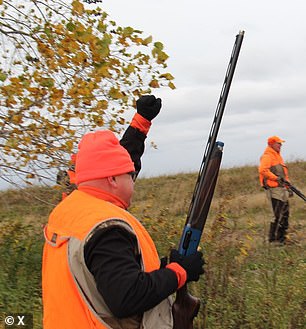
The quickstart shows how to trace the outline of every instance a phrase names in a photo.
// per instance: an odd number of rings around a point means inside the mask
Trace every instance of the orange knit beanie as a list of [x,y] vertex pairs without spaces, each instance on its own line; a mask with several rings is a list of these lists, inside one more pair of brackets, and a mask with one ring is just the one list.
[[108,130],[98,131],[84,135],[79,144],[78,148],[79,150],[76,157],[76,165],[75,169],[76,177],[76,183],[78,184],[85,181],[119,175],[135,171],[133,163],[129,154],[126,149],[122,146],[120,144],[114,133]]

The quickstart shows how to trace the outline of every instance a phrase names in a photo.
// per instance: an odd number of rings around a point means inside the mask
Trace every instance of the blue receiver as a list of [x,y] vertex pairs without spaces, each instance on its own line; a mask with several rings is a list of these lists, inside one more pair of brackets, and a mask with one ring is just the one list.
[[196,253],[200,240],[202,232],[201,230],[193,228],[191,228],[190,224],[187,224],[184,228],[183,234],[180,242],[178,252],[182,255],[188,256]]

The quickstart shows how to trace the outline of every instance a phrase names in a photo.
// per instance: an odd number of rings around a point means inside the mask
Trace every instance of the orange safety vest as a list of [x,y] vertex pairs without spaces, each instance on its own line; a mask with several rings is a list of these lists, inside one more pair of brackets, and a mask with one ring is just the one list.
[[268,145],[260,160],[260,165],[258,170],[259,172],[259,178],[261,186],[273,187],[277,187],[279,186],[277,181],[278,175],[285,179],[289,181],[288,174],[288,170],[281,155]]
[[[86,266],[83,257],[84,246],[94,230],[101,225],[113,225],[118,221],[129,227],[132,232],[137,236],[139,251],[142,257],[142,264],[144,272],[150,272],[160,267],[160,261],[154,243],[148,233],[138,220],[125,210],[109,202],[99,199],[81,191],[75,190],[52,211],[45,229],[45,235],[46,241],[43,254],[42,282],[44,314],[44,329],[95,328],[114,328],[102,321],[101,314],[110,312],[107,306],[105,306],[102,296],[96,292],[96,297],[89,301],[90,289],[96,289],[93,278]],[[171,313],[171,305],[169,305],[166,311]],[[163,328],[171,328],[170,324]],[[85,289],[82,285],[83,280],[85,284]]]

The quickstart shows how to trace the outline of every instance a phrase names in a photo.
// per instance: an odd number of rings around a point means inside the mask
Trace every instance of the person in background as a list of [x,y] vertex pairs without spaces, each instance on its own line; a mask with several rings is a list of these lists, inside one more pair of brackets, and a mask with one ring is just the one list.
[[61,186],[64,190],[62,193],[62,199],[66,198],[72,191],[76,189],[75,178],[75,168],[76,154],[72,154],[70,160],[69,165],[70,163],[68,170],[60,170],[57,174],[56,180],[57,184]]
[[[131,122],[119,143],[129,152],[135,167],[135,176],[136,178],[141,169],[141,156],[143,155],[145,147],[145,140],[150,129],[153,119],[159,114],[161,107],[161,100],[153,95],[146,95],[140,97],[136,102],[137,113],[133,117]],[[76,153],[71,155],[69,170],[59,170],[56,179],[57,184],[63,187],[64,191],[62,194],[62,199],[68,196],[76,188],[75,179],[75,169]]]
[[[204,260],[201,252],[188,256],[181,256],[177,250],[171,250],[168,264],[161,265],[155,245],[149,234],[139,221],[126,210],[131,203],[137,171],[137,167],[130,154],[110,130],[85,134],[79,143],[75,166],[75,177],[77,188],[54,208],[44,230],[46,243],[44,247],[42,273],[43,306],[44,314],[43,321],[45,329],[88,328],[125,329],[168,329],[173,328],[172,307],[171,295],[187,282],[197,281],[204,272]],[[152,105],[160,108],[161,102],[157,99]]]
[[273,220],[270,224],[268,240],[271,242],[277,241],[283,243],[286,241],[286,232],[289,226],[289,198],[292,194],[291,190],[288,189],[284,183],[285,181],[289,181],[288,170],[281,155],[281,148],[284,140],[277,136],[272,136],[267,139],[268,144],[263,154],[260,159],[259,172],[259,178],[261,186],[266,190],[267,196],[271,203],[274,216]]

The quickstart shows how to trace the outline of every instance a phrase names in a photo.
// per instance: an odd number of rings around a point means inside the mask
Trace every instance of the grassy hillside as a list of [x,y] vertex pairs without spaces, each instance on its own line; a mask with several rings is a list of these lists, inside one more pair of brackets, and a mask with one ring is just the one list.
[[[200,313],[195,322],[195,328],[227,329],[232,328],[255,329],[294,329],[305,328],[306,318],[306,240],[305,236],[306,228],[306,203],[295,195],[290,201],[291,207],[289,237],[289,244],[284,246],[271,245],[266,240],[271,214],[270,206],[258,183],[257,168],[251,166],[221,170],[213,202],[201,244],[206,260],[206,275],[198,283],[188,285],[193,294],[202,299]],[[0,314],[12,312],[29,312],[34,314],[35,328],[41,328],[41,289],[40,284],[41,254],[43,242],[42,227],[46,223],[49,212],[60,199],[60,191],[43,188],[33,188],[19,191],[12,190],[0,192]],[[186,216],[197,174],[180,174],[173,176],[167,176],[138,180],[135,186],[134,202],[130,210],[147,228],[156,242],[161,256],[168,254],[170,248],[177,246],[185,221]],[[291,182],[306,195],[306,161],[289,163]]]

